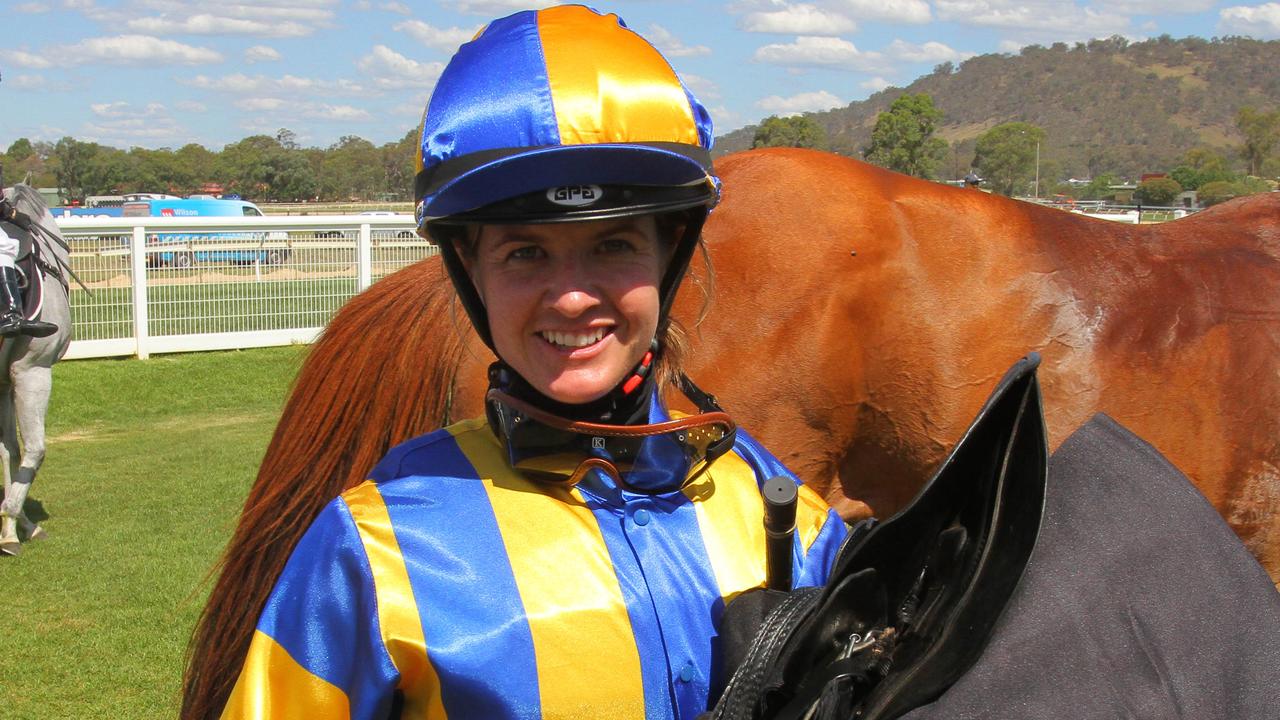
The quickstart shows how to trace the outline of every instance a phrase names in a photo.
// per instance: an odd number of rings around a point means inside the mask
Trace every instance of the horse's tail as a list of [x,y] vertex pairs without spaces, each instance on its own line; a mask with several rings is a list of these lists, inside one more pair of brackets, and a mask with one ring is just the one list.
[[191,720],[218,717],[239,674],[259,615],[292,550],[324,505],[343,491],[359,483],[392,445],[447,423],[452,381],[463,355],[463,336],[456,323],[450,323],[454,293],[437,259],[413,265],[382,280],[351,300],[336,314],[303,363],[232,538],[220,562],[221,571],[191,641],[183,687],[181,718]]

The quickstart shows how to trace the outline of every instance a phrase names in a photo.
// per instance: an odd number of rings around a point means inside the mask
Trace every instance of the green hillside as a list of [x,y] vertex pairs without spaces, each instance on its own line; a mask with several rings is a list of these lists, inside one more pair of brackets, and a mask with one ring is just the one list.
[[[1108,172],[1130,177],[1144,172],[1169,170],[1186,150],[1203,144],[1231,156],[1241,140],[1233,121],[1241,106],[1280,107],[1280,41],[1261,41],[1236,37],[1207,40],[1194,37],[1177,40],[1163,36],[1135,44],[1119,37],[1085,43],[1025,47],[1018,55],[991,54],[975,56],[956,66],[946,62],[904,88],[890,88],[843,108],[808,115],[826,128],[832,151],[859,157],[878,115],[903,93],[928,93],[945,116],[939,133],[953,148],[940,174],[945,178],[962,176],[972,159],[974,139],[984,131],[1003,122],[1024,121],[1043,127],[1048,135],[1042,151],[1042,175],[1047,178],[1086,177]],[[717,155],[750,148],[755,125],[716,138]]]

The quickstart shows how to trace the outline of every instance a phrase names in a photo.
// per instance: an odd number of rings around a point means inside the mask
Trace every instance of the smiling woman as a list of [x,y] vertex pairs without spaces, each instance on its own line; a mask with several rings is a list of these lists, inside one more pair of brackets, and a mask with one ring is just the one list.
[[[799,482],[670,362],[678,349],[670,309],[720,189],[710,161],[711,119],[658,52],[616,18],[579,6],[563,6],[496,19],[459,51],[441,76],[423,119],[416,188],[418,231],[436,243],[464,310],[497,360],[490,366],[485,415],[406,442],[390,452],[361,484],[329,502],[273,486],[269,472],[260,477],[225,556],[224,569],[197,631],[186,680],[183,718],[260,718],[287,709],[295,717],[523,718],[528,717],[692,717],[708,709],[717,677],[721,615],[726,601],[766,583],[766,537],[761,486],[771,478]],[[822,584],[847,530],[815,494],[800,487],[794,536],[784,537],[779,555],[794,562],[790,587]],[[661,397],[670,379],[700,410],[691,416],[668,412]],[[298,510],[283,517],[277,501]]]
[[474,249],[463,254],[464,263],[486,309],[496,353],[539,392],[562,403],[581,404],[597,400],[622,381],[628,371],[639,366],[656,335],[660,302],[658,288],[672,244],[660,237],[652,215],[634,218],[554,225],[494,225],[481,228]]

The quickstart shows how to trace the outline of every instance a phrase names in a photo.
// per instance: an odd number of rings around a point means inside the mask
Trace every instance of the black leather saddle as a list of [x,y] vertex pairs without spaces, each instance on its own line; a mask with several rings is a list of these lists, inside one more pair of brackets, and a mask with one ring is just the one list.
[[19,287],[22,294],[24,313],[27,320],[34,320],[38,317],[42,308],[43,292],[43,274],[40,262],[40,245],[35,242],[33,233],[17,224],[6,222],[0,222],[4,231],[9,237],[18,241],[19,249],[15,264],[18,271]]
[[[1034,353],[1016,363],[1001,380],[960,441],[909,506],[885,522],[868,521],[856,527],[838,554],[827,585],[784,594],[753,590],[730,603],[725,612],[722,655],[728,668],[736,668],[710,717],[727,720],[858,718],[862,720],[889,720],[939,697],[977,661],[1025,568],[1039,532],[1046,494],[1048,448],[1036,371],[1040,358]],[[744,624],[760,628],[745,648],[733,646],[731,627]],[[772,607],[761,621],[761,607]]]

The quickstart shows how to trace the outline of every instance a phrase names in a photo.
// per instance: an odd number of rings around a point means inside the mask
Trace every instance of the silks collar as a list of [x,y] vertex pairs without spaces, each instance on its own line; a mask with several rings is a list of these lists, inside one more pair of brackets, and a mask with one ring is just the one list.
[[600,471],[617,489],[641,493],[660,493],[677,490],[733,446],[737,425],[716,403],[714,397],[702,392],[685,376],[681,375],[681,390],[698,406],[700,414],[673,419],[669,418],[650,379],[646,379],[644,392],[637,392],[646,412],[623,423],[597,422],[566,417],[538,406],[492,383],[486,395],[486,413],[490,426],[506,451],[509,465],[535,481],[572,487],[583,480],[592,469]]

